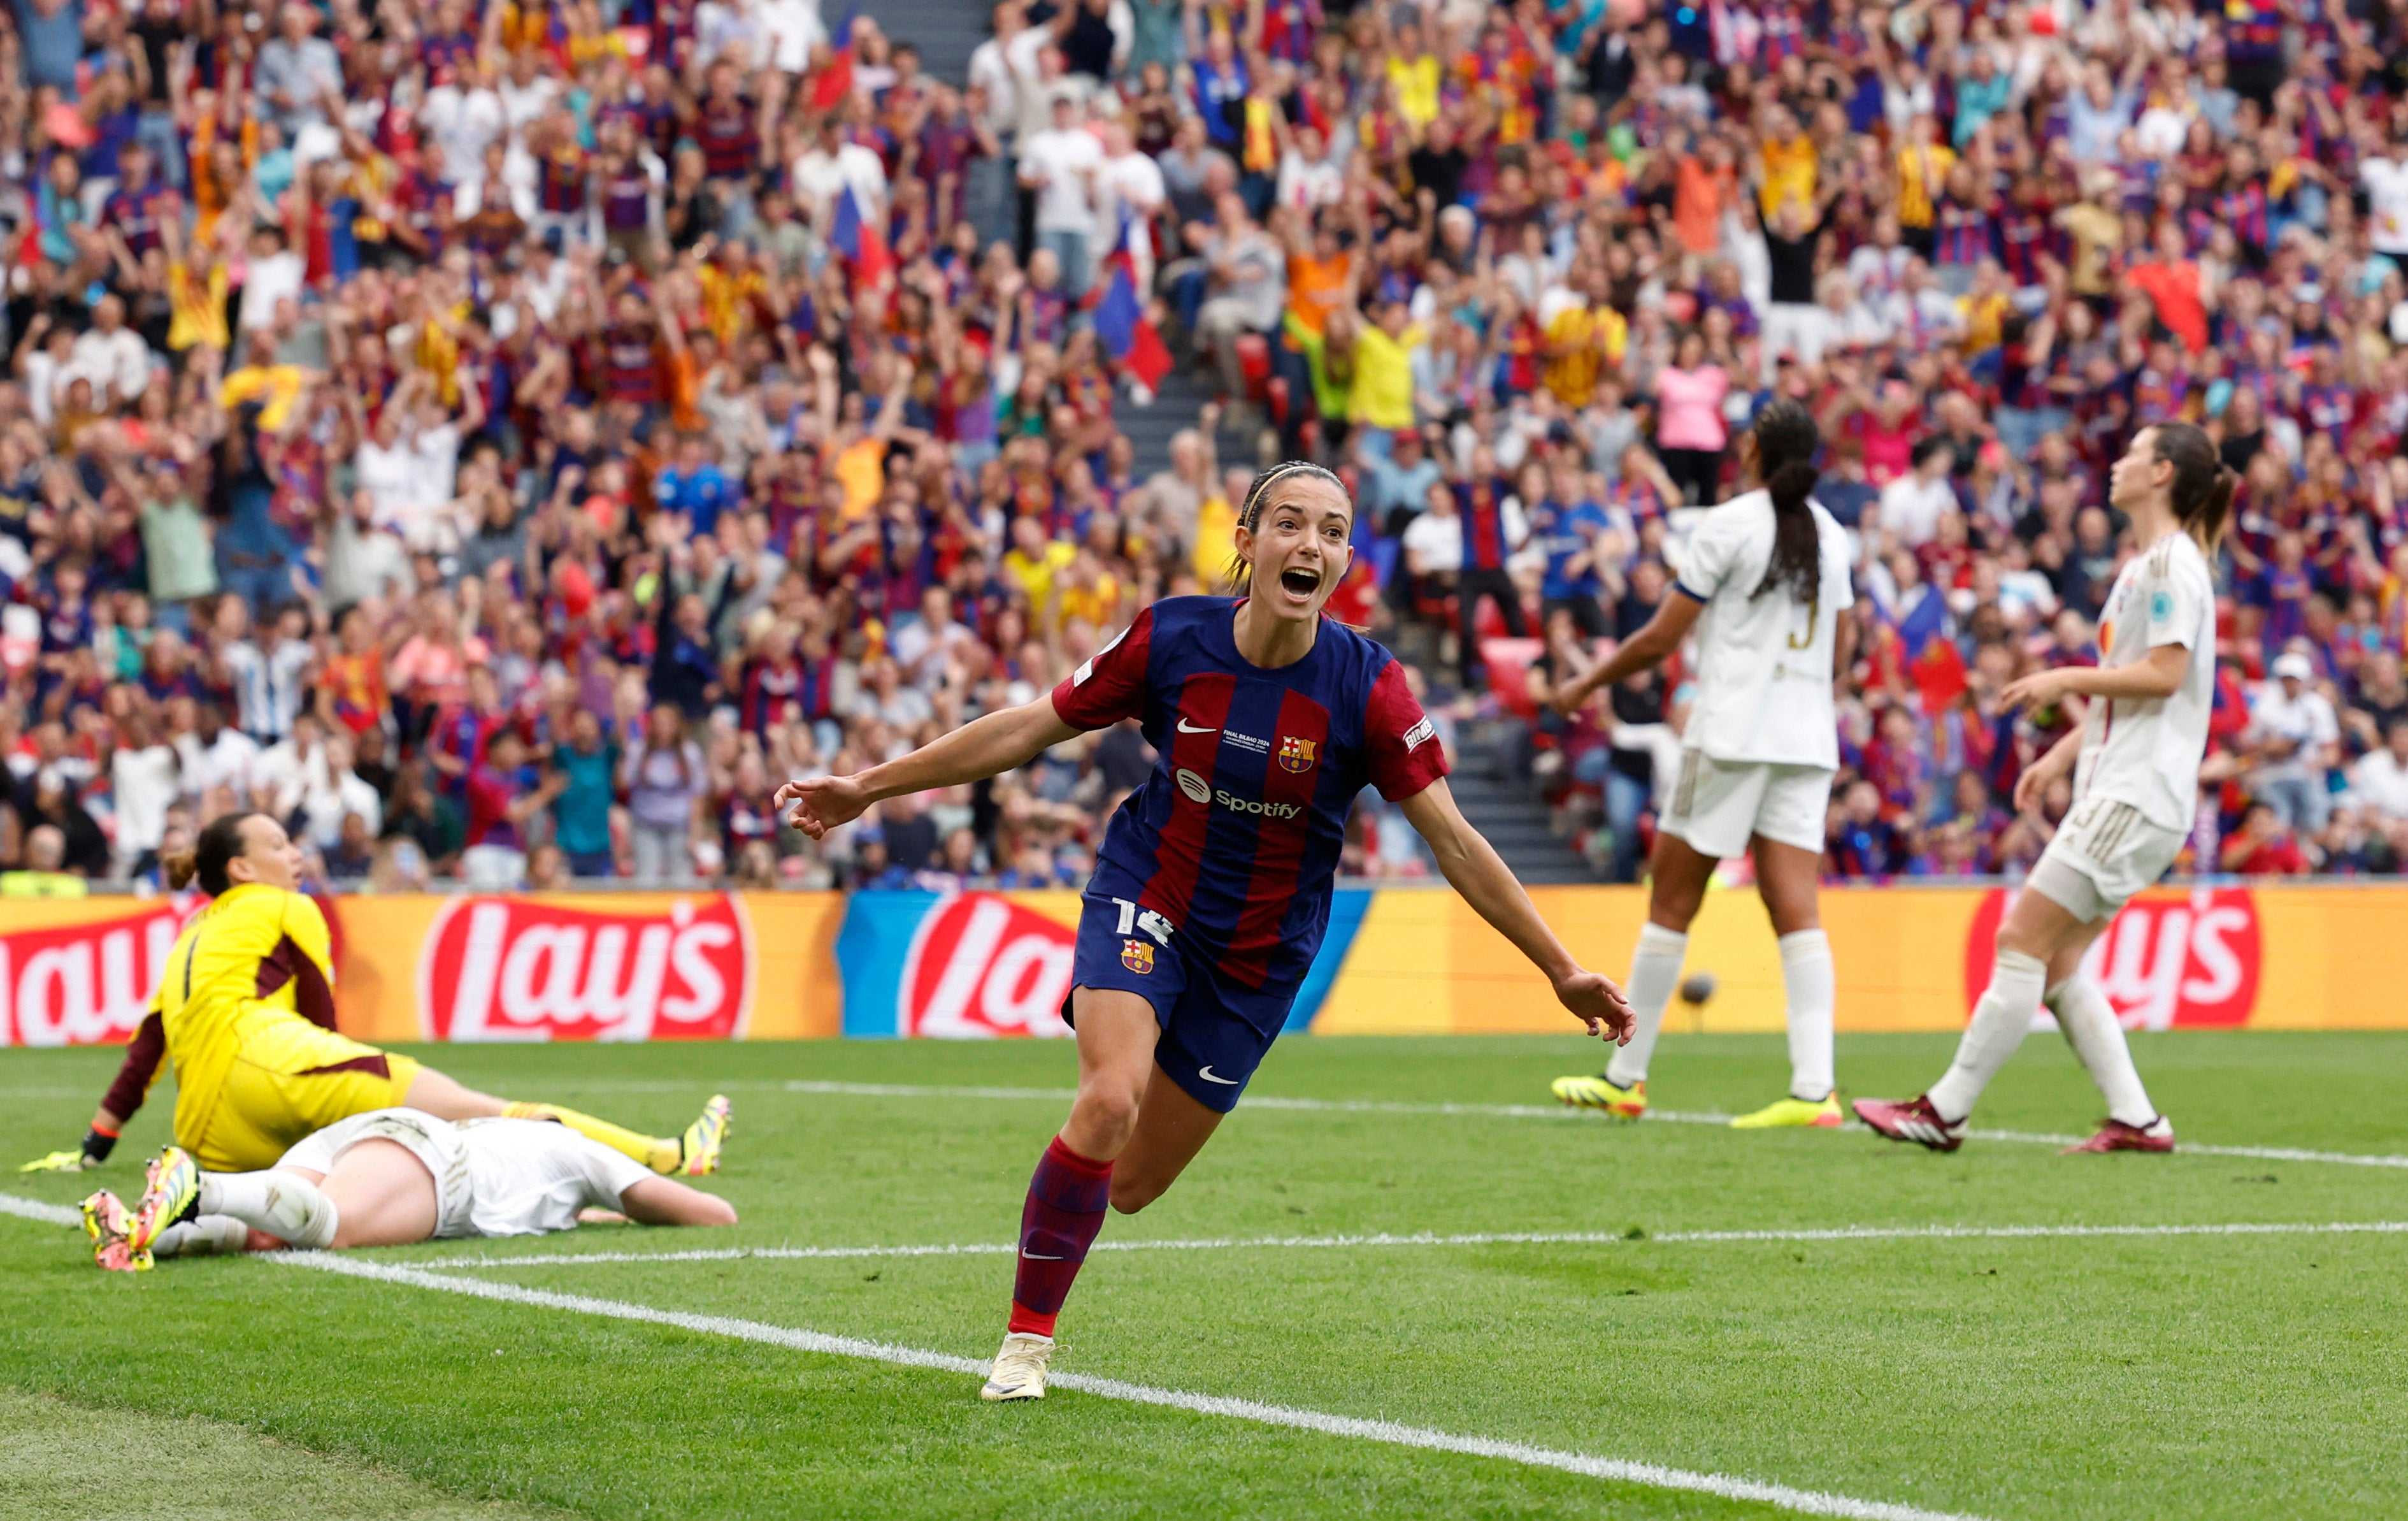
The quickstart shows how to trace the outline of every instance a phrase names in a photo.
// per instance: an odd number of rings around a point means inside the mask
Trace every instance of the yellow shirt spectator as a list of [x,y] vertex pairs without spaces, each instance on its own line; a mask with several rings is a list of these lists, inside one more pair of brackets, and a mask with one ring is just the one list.
[[228,374],[221,386],[220,406],[230,410],[254,399],[265,398],[260,414],[260,425],[271,433],[281,429],[307,384],[306,372],[299,366],[286,365],[269,366],[248,365]]
[[1762,182],[1759,194],[1761,214],[1768,221],[1775,216],[1784,201],[1793,201],[1809,220],[1813,218],[1817,184],[1817,153],[1813,140],[1801,133],[1784,142],[1767,141],[1761,149]]
[[204,278],[195,278],[188,263],[177,260],[167,265],[167,287],[171,304],[171,319],[167,342],[170,350],[179,353],[204,343],[222,351],[230,346],[230,334],[225,315],[229,280],[222,264],[212,265]]
[[1964,349],[1968,354],[1980,353],[1998,347],[2002,343],[2003,322],[2011,304],[2006,294],[2000,292],[1979,297],[1970,295],[1958,298],[1957,305],[1964,321],[1965,333]]
[[1424,329],[1414,324],[1393,337],[1376,323],[1363,326],[1355,343],[1355,374],[1348,411],[1357,424],[1391,430],[1409,427],[1413,423],[1413,391],[1411,363],[1412,352],[1426,341]]
[[1393,56],[1385,64],[1386,78],[1395,88],[1398,109],[1418,129],[1426,128],[1435,118],[1439,111],[1440,69],[1435,54],[1426,53],[1413,61]]
[[1584,305],[1568,307],[1555,316],[1544,332],[1549,352],[1542,381],[1560,402],[1574,409],[1586,407],[1593,398],[1598,377],[1605,365],[1619,365],[1627,345],[1628,323],[1611,308],[1598,309]]
[[1198,510],[1196,542],[1191,549],[1191,566],[1208,592],[1219,593],[1235,554],[1234,532],[1239,521],[1237,511],[1226,496],[1216,492],[1205,499]]
[[1057,540],[1046,540],[1039,554],[1031,558],[1015,546],[1002,557],[1002,571],[1016,581],[1027,594],[1032,626],[1053,628],[1055,581],[1076,557],[1077,551],[1072,545]]
[[1896,162],[1899,184],[1897,212],[1901,226],[1916,230],[1931,227],[1934,218],[1933,194],[1943,184],[1957,157],[1952,150],[1937,143],[1918,147],[1911,144],[1899,150]]

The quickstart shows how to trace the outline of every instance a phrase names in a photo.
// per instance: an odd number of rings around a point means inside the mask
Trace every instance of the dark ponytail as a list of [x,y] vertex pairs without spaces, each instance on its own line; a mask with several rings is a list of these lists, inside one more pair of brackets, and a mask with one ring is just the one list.
[[2152,446],[2156,460],[2174,467],[2169,493],[2175,517],[2206,554],[2214,555],[2221,542],[2240,478],[2221,461],[2220,454],[2203,429],[2188,423],[2168,423],[2152,425]]
[[1820,591],[1819,534],[1807,500],[1820,476],[1813,461],[1820,444],[1819,430],[1812,413],[1800,403],[1785,398],[1771,403],[1757,415],[1752,428],[1756,471],[1770,498],[1774,516],[1774,542],[1763,580],[1753,595],[1759,597],[1783,586],[1799,602],[1813,604]]
[[[1252,532],[1257,531],[1268,487],[1281,481],[1302,477],[1326,481],[1352,502],[1342,481],[1326,467],[1306,461],[1288,461],[1256,476],[1239,510],[1239,525]],[[1232,596],[1246,596],[1251,595],[1251,564],[1235,552],[1226,574]]]
[[161,864],[169,888],[179,891],[196,881],[201,892],[214,898],[226,893],[232,885],[228,871],[230,863],[246,853],[243,825],[254,813],[234,811],[215,819],[202,829],[193,849],[162,854]]

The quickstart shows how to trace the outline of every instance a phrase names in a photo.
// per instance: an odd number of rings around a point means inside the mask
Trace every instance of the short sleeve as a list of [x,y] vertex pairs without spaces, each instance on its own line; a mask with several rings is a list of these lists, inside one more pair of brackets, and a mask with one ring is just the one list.
[[1432,721],[1411,693],[1402,666],[1392,658],[1375,680],[1366,711],[1365,748],[1369,780],[1384,798],[1394,803],[1416,795],[1448,774],[1448,765]]
[[2144,612],[2146,646],[2151,649],[2172,644],[2193,649],[2205,612],[2208,589],[2177,567],[2149,579],[2146,589],[2147,599]]
[[1153,609],[1141,610],[1128,627],[1058,684],[1052,695],[1056,714],[1066,723],[1083,731],[1102,728],[1142,712],[1147,686]]
[[1675,582],[1676,590],[1701,603],[1711,601],[1731,575],[1739,538],[1732,529],[1740,515],[1735,511],[1708,511],[1691,534]]

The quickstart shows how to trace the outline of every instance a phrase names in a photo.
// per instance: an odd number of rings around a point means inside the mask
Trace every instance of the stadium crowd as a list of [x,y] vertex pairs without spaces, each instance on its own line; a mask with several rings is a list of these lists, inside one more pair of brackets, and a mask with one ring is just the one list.
[[[1101,818],[1153,760],[1131,725],[1081,739],[998,783],[902,802],[818,845],[765,811],[779,781],[866,764],[1059,680],[1156,596],[1219,588],[1239,499],[1261,457],[1321,456],[1355,484],[1357,556],[1332,610],[1397,648],[1445,728],[1478,723],[1607,873],[1634,875],[1684,713],[1677,668],[1564,721],[1544,696],[1668,595],[1692,510],[1737,489],[1730,438],[1775,395],[1813,407],[1828,438],[1819,498],[1851,532],[1858,597],[1827,867],[1837,877],[2014,873],[2045,839],[2006,799],[2069,716],[2002,719],[1996,693],[2032,667],[2096,659],[2099,606],[2129,546],[2104,472],[2136,428],[2176,416],[2208,425],[2246,486],[2224,560],[2217,723],[2190,870],[2399,871],[2408,828],[2408,0],[1970,3],[1370,0],[1005,0],[962,80],[931,79],[910,42],[810,0],[446,0],[422,7],[340,0],[18,0],[0,45],[0,220],[9,251],[0,420],[0,748],[9,764],[0,868],[124,880],[215,813],[248,803],[295,822],[324,877],[395,891],[453,875],[487,887],[612,877],[752,885],[1078,882]],[[1164,384],[1164,358],[1220,395],[1145,470],[1120,424]],[[1416,874],[1409,833],[1373,803],[1355,821],[1349,872]]]

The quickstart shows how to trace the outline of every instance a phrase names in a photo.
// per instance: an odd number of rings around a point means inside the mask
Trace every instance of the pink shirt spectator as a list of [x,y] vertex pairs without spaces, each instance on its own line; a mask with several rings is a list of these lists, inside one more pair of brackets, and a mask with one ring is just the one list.
[[1720,409],[1731,386],[1728,377],[1718,365],[1707,364],[1691,372],[1667,366],[1655,379],[1659,409],[1656,438],[1659,448],[1720,452],[1727,443],[1727,431]]

